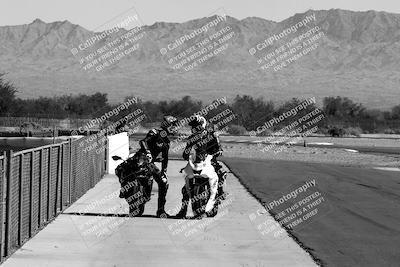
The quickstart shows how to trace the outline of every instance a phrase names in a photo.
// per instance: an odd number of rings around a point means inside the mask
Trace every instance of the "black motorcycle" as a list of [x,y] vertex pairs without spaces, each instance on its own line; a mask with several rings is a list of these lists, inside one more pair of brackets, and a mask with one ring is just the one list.
[[[120,198],[125,198],[129,206],[129,215],[133,217],[142,215],[144,211],[146,203],[151,200],[151,194],[153,183],[153,178],[149,159],[144,153],[138,152],[131,157],[125,160],[120,164],[117,167],[115,171],[121,185]],[[124,160],[118,156],[113,156],[113,161]],[[158,159],[154,161],[160,162],[163,159]]]

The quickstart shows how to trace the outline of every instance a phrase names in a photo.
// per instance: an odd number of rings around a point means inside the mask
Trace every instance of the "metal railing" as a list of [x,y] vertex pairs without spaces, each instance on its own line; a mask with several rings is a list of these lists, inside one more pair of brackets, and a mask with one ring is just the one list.
[[0,210],[0,262],[13,253],[27,241],[91,188],[102,178],[105,172],[107,147],[104,143],[96,149],[86,150],[82,148],[82,139],[80,139],[17,152],[7,151],[0,158],[0,197],[1,201]]

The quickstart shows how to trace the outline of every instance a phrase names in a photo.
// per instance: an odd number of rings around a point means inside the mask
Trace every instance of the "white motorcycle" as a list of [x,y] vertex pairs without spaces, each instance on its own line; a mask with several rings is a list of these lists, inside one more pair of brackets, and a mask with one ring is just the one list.
[[213,217],[217,214],[218,210],[218,203],[216,202],[216,198],[218,187],[218,176],[211,162],[213,155],[207,155],[204,160],[196,163],[194,155],[190,155],[189,158],[188,163],[185,168],[181,169],[185,172],[186,185],[186,189],[189,193],[192,205],[192,209],[195,217],[205,214],[209,217]]

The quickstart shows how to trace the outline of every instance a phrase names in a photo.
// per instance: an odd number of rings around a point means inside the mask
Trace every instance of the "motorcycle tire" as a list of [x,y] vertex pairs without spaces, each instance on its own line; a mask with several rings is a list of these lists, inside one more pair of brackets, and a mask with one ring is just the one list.
[[[196,217],[205,213],[205,208],[207,204],[209,196],[209,192],[208,194],[207,192],[206,197],[200,198],[202,197],[198,197],[198,199],[192,201],[192,208],[194,216]],[[194,185],[193,195],[196,196],[202,196],[207,189],[206,188],[204,185]]]
[[218,205],[216,202],[213,208],[210,212],[206,213],[207,217],[215,217],[217,215],[218,211]]
[[[138,184],[140,185],[131,188],[129,196],[130,195],[136,195],[136,193],[140,192],[142,193],[140,197],[138,198],[131,199],[128,203],[129,207],[129,216],[131,217],[135,217],[142,216],[144,212],[146,202],[148,202],[148,198],[145,195],[145,189],[142,185]],[[136,201],[143,201],[143,203],[139,204],[139,205],[131,207]],[[139,198],[143,198],[144,196],[146,200],[144,201]]]
[[138,217],[143,215],[145,207],[145,204],[140,205],[139,207],[135,208],[130,208],[129,211],[129,216],[132,217]]

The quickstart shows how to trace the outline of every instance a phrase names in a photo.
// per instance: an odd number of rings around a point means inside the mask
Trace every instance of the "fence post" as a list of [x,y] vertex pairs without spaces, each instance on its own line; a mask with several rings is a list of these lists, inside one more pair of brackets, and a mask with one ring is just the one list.
[[68,200],[68,206],[72,201],[71,183],[72,177],[72,138],[70,138],[69,141],[69,167],[68,184],[68,191],[69,189],[68,195],[69,199]]
[[21,246],[22,244],[22,217],[23,205],[22,201],[23,191],[23,183],[22,185],[23,179],[22,180],[23,174],[23,168],[24,154],[22,154],[20,155],[19,174],[19,216],[18,235],[18,245]]
[[42,220],[42,198],[43,192],[42,188],[43,170],[43,149],[40,149],[40,151],[39,156],[40,154],[39,163],[39,192],[38,213],[38,226],[39,230],[41,228]]
[[55,192],[55,202],[54,213],[56,217],[58,213],[58,207],[57,209],[58,203],[58,194],[59,190],[58,190],[60,183],[59,185],[60,175],[60,160],[61,150],[61,146],[58,146],[57,161],[56,181]]
[[3,156],[4,156],[3,163],[2,175],[0,179],[1,185],[0,199],[2,208],[1,210],[0,217],[0,262],[1,264],[4,254],[3,255],[4,245],[4,240],[5,235],[3,235],[4,231],[3,233],[4,217],[3,217],[5,210],[5,202],[6,204],[5,196],[4,191],[5,193],[5,187],[4,187],[6,179],[6,165],[7,157],[5,152],[4,151]]
[[63,195],[64,175],[64,143],[62,143],[60,147],[60,158],[59,156],[60,162],[60,210],[62,213],[63,209],[63,199],[64,201]]
[[108,130],[107,128],[106,137],[105,135],[106,140],[106,144],[104,154],[105,152],[105,158],[104,163],[105,161],[105,167],[104,169],[106,173],[109,173],[109,169],[107,161],[108,161],[109,156],[108,141]]
[[49,147],[48,150],[49,150],[48,157],[48,171],[47,194],[47,221],[51,220],[50,219],[50,198],[51,180],[51,159],[52,147]]
[[4,256],[8,256],[10,251],[11,235],[10,236],[11,216],[11,189],[12,167],[12,163],[13,151],[11,150],[6,152],[6,157],[7,161],[6,168],[6,179],[7,183],[6,194],[6,211],[5,238],[4,243],[5,247],[5,251]]
[[34,198],[33,194],[34,172],[34,165],[35,155],[35,151],[32,151],[31,153],[30,172],[30,183],[29,187],[30,195],[29,216],[30,216],[29,223],[29,238],[33,237],[32,236],[33,228],[32,230],[33,224],[33,208]]
[[108,136],[106,136],[105,142],[104,153],[104,166],[102,171],[102,175],[104,175],[107,170],[108,172],[108,155],[109,143]]

